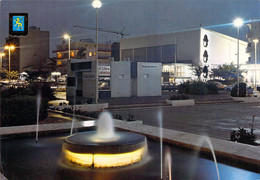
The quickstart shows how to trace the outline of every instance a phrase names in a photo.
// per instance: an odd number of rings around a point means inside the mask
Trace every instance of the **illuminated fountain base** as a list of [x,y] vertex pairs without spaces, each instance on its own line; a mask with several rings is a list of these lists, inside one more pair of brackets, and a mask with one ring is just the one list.
[[91,131],[93,132],[88,132],[76,134],[65,138],[62,149],[62,162],[67,164],[81,167],[94,168],[104,168],[126,166],[141,161],[147,153],[147,141],[145,136],[133,133],[127,132],[116,132],[116,136],[111,139],[102,139],[98,138],[95,131]]

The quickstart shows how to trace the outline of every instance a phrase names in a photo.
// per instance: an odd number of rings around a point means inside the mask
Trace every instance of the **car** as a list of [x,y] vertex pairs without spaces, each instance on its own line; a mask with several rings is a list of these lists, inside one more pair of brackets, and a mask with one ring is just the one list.
[[225,89],[226,86],[221,83],[217,81],[208,81],[208,83],[210,83],[215,84],[217,88],[222,90]]
[[177,87],[172,83],[166,82],[162,84],[162,91],[170,91],[168,92],[172,91],[176,91],[177,89]]
[[[231,92],[233,87],[238,83],[236,83],[225,87],[224,89],[229,92]],[[250,86],[246,85],[246,90],[248,94],[252,94],[254,89]]]
[[232,88],[236,85],[234,84],[230,85],[229,85],[224,88],[224,90],[229,91],[227,92],[231,92]]

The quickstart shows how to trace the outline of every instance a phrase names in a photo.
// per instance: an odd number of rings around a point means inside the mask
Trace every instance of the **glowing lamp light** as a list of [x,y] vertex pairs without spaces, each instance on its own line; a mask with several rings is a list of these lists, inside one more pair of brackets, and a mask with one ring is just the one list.
[[67,34],[64,34],[63,38],[64,36],[64,39],[69,39],[71,37]]
[[257,44],[259,41],[258,39],[254,39],[253,42]]
[[5,49],[7,50],[11,49],[9,50],[14,50],[15,48],[15,46],[13,45],[9,45],[11,46],[5,46]]
[[235,19],[233,23],[235,27],[239,27],[238,28],[242,26],[244,22],[243,23],[243,19],[239,18],[238,18],[236,19]]
[[100,0],[95,0],[92,2],[92,6],[95,8],[99,8],[103,5],[102,4]]
[[1,58],[2,57],[5,56],[5,53],[0,53]]

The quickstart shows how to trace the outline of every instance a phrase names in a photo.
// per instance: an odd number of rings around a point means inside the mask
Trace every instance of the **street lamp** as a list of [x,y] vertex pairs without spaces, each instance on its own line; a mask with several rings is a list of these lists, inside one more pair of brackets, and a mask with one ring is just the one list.
[[95,0],[92,2],[92,6],[96,9],[96,92],[95,103],[98,103],[98,95],[99,97],[98,90],[98,10],[102,5],[101,1],[99,0]]
[[64,34],[63,38],[66,39],[68,39],[68,59],[70,59],[70,35],[68,34]]
[[10,72],[10,53],[11,55],[10,51],[15,49],[15,46],[11,45],[7,45],[6,44],[5,49],[8,50],[9,54],[9,74]]
[[257,43],[260,41],[258,39],[254,39],[253,41],[255,45],[255,67],[254,78],[254,82],[255,88],[257,91],[257,82],[256,71],[257,57]]
[[4,55],[5,57],[5,53],[0,53],[0,70],[2,70],[2,59]]
[[242,19],[240,18],[238,18],[234,20],[233,24],[236,28],[237,26],[238,31],[237,32],[237,81],[238,83],[237,96],[239,96],[239,29],[243,24],[244,23]]

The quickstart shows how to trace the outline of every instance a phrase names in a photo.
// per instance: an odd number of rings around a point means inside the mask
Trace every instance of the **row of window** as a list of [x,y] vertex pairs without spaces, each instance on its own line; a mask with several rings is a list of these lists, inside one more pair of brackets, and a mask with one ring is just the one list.
[[[68,57],[68,53],[57,53],[57,58],[60,59],[67,59]],[[74,51],[71,51],[70,53],[70,57],[73,58],[77,57],[76,56]],[[88,56],[91,57],[96,55],[96,52],[88,52]]]
[[122,55],[122,60],[125,61],[145,62],[157,62],[168,63],[172,63],[175,61],[176,55],[176,44],[170,44],[172,45],[157,46],[147,47],[130,49],[126,49],[121,51]]

